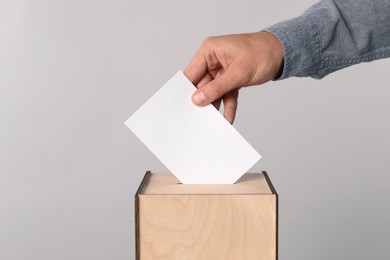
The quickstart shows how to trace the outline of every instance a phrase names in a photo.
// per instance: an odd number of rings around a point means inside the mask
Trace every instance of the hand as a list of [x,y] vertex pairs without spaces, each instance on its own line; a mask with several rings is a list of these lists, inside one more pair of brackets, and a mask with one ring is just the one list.
[[283,62],[283,49],[278,39],[270,33],[266,32],[259,32],[255,33],[220,36],[207,38],[203,43],[183,73],[196,85],[198,89],[192,96],[192,100],[195,105],[201,106],[213,103],[218,110],[222,100],[224,103],[224,117],[231,123],[233,123],[237,108],[238,91],[241,87],[262,84],[275,78],[280,72]]

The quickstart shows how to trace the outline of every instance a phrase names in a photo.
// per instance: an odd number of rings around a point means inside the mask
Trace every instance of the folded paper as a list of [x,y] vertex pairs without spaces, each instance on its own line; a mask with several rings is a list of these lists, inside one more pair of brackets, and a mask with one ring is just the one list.
[[191,98],[196,88],[180,70],[129,118],[125,123],[133,132],[183,184],[233,184],[260,159],[260,155],[212,105],[198,107],[192,103]]

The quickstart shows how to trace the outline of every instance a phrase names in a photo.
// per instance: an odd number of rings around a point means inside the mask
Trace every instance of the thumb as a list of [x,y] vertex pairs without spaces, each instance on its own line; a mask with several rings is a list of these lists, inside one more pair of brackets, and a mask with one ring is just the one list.
[[239,87],[239,82],[236,73],[232,73],[229,70],[217,78],[207,83],[196,91],[195,92],[192,97],[192,101],[195,105],[202,106],[209,104],[221,97],[228,92],[233,89]]

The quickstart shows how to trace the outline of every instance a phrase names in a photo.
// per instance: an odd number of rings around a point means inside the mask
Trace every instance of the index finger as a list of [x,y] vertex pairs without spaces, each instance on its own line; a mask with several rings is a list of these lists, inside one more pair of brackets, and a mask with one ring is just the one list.
[[195,85],[197,85],[202,79],[205,75],[207,71],[207,63],[205,58],[201,51],[201,49],[199,49],[188,65],[184,71],[184,73],[191,82]]

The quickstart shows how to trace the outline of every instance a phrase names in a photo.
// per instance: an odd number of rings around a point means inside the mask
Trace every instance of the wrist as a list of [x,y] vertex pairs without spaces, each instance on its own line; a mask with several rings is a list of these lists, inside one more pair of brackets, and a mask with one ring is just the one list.
[[284,56],[283,47],[281,42],[276,36],[269,32],[265,31],[255,33],[259,44],[259,48],[263,49],[263,57],[267,63],[266,65],[268,68],[268,80],[272,80],[276,79],[281,76],[283,72]]

